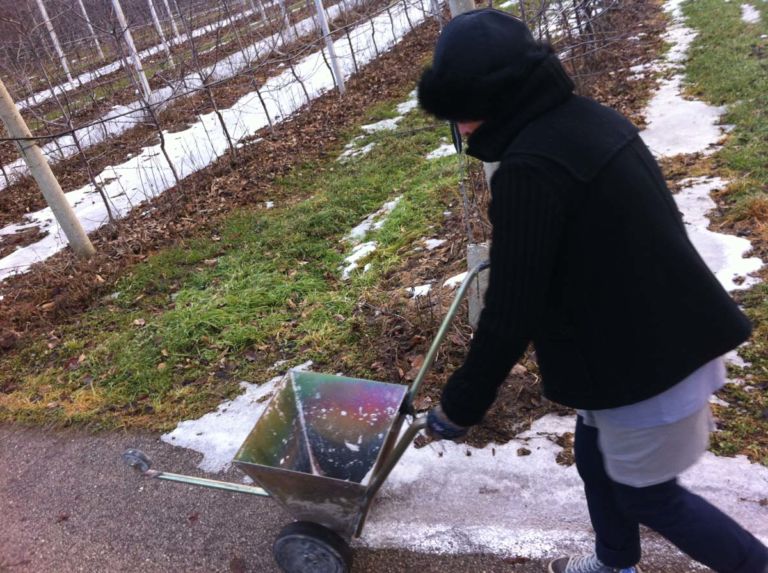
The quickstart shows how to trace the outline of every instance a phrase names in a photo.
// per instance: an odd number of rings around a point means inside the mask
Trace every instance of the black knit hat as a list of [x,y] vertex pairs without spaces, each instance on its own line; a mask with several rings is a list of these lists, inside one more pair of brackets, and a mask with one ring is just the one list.
[[481,9],[466,12],[452,19],[445,27],[438,40],[434,53],[432,66],[424,70],[418,88],[418,97],[421,107],[429,113],[443,119],[462,121],[485,120],[493,117],[503,109],[505,103],[542,60],[553,52],[548,45],[535,40],[526,25],[520,20],[505,12],[493,9]]

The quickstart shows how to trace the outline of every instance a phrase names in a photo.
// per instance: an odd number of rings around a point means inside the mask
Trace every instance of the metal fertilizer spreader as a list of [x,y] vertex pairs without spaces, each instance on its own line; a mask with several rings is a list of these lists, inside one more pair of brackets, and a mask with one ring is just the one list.
[[[467,273],[411,386],[293,370],[285,377],[234,458],[234,464],[261,487],[151,470],[151,460],[139,450],[131,449],[122,454],[124,461],[145,476],[230,491],[273,497],[287,509],[296,521],[283,528],[273,544],[273,555],[280,568],[287,573],[348,573],[353,556],[347,540],[360,535],[373,500],[386,479],[418,433],[426,427],[426,414],[415,414],[413,402],[445,336],[473,279],[490,265],[486,261]],[[404,430],[406,418],[411,418]]]

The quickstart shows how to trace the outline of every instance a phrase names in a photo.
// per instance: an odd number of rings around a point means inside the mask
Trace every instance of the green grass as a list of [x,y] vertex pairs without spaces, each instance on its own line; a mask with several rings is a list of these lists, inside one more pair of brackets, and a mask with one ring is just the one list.
[[[760,3],[754,4],[762,13],[762,23],[751,25],[741,22],[740,3],[727,3],[722,0],[698,0],[686,4],[684,10],[690,25],[700,32],[691,49],[687,70],[691,93],[712,103],[729,107],[723,121],[735,126],[724,147],[715,157],[727,177],[733,181],[723,198],[728,206],[721,220],[740,229],[747,229],[754,246],[763,254],[768,252],[768,97],[768,39],[760,37],[768,33],[768,8]],[[756,327],[751,342],[741,353],[752,365],[743,372],[733,373],[746,379],[747,388],[731,387],[724,393],[731,407],[718,409],[721,431],[714,435],[714,450],[726,454],[746,453],[752,459],[768,466],[768,331],[768,286],[764,283],[739,296],[740,301]]]
[[[430,162],[423,157],[447,134],[447,126],[434,124],[415,111],[401,123],[400,133],[366,136],[366,141],[376,139],[378,144],[368,156],[343,164],[332,159],[303,166],[275,183],[271,191],[278,208],[244,210],[231,214],[218,228],[217,235],[198,238],[159,253],[132,269],[103,304],[81,317],[78,325],[66,327],[53,344],[46,340],[0,360],[0,419],[35,423],[84,424],[97,427],[133,426],[160,429],[213,408],[219,401],[237,392],[239,379],[262,381],[274,375],[267,370],[278,358],[298,363],[309,359],[332,370],[365,376],[373,357],[367,338],[359,333],[366,326],[355,319],[355,305],[429,228],[442,220],[445,205],[455,194],[457,170],[454,157]],[[372,266],[366,273],[355,272],[347,283],[340,279],[339,267],[351,248],[342,238],[367,215],[398,195],[402,198],[384,226],[365,240],[376,240],[380,246],[367,262]],[[366,123],[391,116],[394,105],[373,108]]]

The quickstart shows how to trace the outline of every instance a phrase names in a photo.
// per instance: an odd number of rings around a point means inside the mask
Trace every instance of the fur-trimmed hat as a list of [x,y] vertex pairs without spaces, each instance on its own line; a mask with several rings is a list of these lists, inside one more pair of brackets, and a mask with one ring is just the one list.
[[438,40],[434,53],[432,66],[424,70],[418,88],[418,100],[422,108],[429,113],[443,119],[459,121],[484,120],[494,117],[540,62],[553,52],[547,44],[535,40],[526,25],[520,20],[505,12],[493,9],[481,9],[466,12],[454,18],[445,27]]

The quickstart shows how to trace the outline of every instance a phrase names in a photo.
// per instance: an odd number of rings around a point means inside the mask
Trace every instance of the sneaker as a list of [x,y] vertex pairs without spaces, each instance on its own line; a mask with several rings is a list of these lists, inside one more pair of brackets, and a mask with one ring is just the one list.
[[549,573],[642,573],[641,569],[635,566],[627,568],[613,568],[603,564],[595,554],[579,557],[564,557],[553,560],[549,565],[548,569]]

